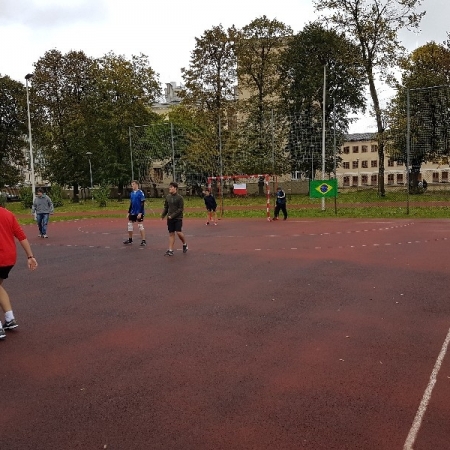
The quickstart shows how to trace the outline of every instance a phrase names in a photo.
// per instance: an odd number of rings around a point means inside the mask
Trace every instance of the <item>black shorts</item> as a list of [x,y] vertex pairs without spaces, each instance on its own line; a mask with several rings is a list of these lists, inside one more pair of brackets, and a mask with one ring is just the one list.
[[216,212],[216,208],[207,208],[207,211],[210,212]]
[[182,230],[182,219],[167,219],[167,224],[169,233],[177,232],[181,232]]
[[9,274],[9,273],[14,266],[2,266],[4,267],[0,267],[0,279],[7,279]]
[[128,220],[132,222],[143,222],[144,218],[144,215],[140,215],[142,216],[138,219],[137,215],[132,214],[128,214]]

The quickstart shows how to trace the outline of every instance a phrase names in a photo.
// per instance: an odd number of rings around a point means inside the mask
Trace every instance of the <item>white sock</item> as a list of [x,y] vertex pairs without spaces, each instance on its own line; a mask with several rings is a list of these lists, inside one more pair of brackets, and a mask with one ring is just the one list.
[[11,311],[7,311],[5,314],[5,321],[10,322],[12,320],[14,320],[14,315],[12,309]]

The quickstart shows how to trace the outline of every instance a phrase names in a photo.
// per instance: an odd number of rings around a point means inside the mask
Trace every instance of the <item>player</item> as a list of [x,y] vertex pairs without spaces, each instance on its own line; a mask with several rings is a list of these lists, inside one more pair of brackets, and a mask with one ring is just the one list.
[[123,242],[125,245],[129,245],[133,243],[133,237],[134,223],[137,222],[141,238],[141,242],[140,247],[146,247],[145,230],[143,224],[145,209],[144,211],[145,196],[142,190],[139,189],[139,184],[137,180],[133,180],[131,184],[132,188],[132,191],[130,195],[130,203],[127,216],[128,220],[128,239]]
[[214,225],[217,225],[217,216],[216,212],[217,204],[215,198],[207,188],[204,193],[204,200],[207,211],[207,220],[206,225],[209,225],[212,219],[214,220]]

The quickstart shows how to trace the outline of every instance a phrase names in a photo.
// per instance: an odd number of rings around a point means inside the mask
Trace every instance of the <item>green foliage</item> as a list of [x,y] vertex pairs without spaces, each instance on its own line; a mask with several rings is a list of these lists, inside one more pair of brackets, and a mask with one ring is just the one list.
[[29,209],[32,207],[33,203],[33,199],[32,188],[30,187],[21,187],[19,191],[19,196],[21,203],[23,206],[23,208]]
[[106,207],[107,203],[110,198],[111,187],[107,184],[103,184],[93,190],[93,197],[97,203],[99,207]]
[[64,192],[63,187],[55,183],[51,187],[49,195],[55,208],[64,206]]

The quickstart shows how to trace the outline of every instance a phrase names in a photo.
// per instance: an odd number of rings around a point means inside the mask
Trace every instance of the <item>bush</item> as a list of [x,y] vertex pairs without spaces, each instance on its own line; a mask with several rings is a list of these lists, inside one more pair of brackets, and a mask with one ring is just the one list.
[[92,193],[93,197],[100,207],[105,207],[107,206],[107,202],[110,198],[110,190],[111,190],[110,186],[106,184],[103,184],[99,187],[94,189]]
[[64,204],[63,197],[64,193],[63,189],[60,185],[56,184],[55,184],[51,186],[51,187],[49,195],[52,201],[55,208],[58,207],[62,207]]
[[30,187],[21,187],[19,191],[19,197],[22,204],[23,208],[28,209],[32,207],[33,203],[33,199],[32,188]]

